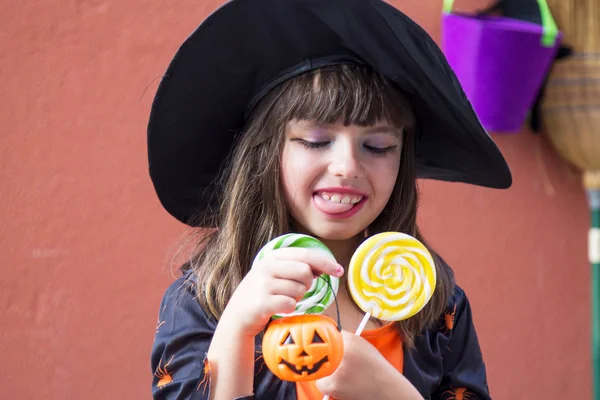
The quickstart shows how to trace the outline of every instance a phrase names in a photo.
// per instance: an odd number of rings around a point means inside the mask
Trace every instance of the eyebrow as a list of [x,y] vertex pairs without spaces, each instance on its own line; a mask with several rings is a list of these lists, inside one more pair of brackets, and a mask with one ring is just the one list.
[[[402,136],[403,131],[404,130],[393,126],[381,126],[377,127],[372,127],[367,129],[364,133],[369,134],[376,134],[380,133],[387,134],[391,134],[397,136]],[[323,130],[327,130],[331,131],[334,124],[322,124],[314,122],[306,122],[304,125],[305,129]]]
[[374,128],[366,130],[365,133],[370,134],[384,133],[385,134],[392,134],[397,136],[401,136],[403,130],[395,127],[374,127]]

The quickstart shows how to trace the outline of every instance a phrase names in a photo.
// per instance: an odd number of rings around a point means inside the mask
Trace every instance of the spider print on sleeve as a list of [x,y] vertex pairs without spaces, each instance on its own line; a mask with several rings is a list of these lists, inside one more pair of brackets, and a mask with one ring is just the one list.
[[[454,304],[452,308],[447,308],[445,312],[440,317],[439,322],[439,326],[438,330],[444,335],[450,335],[454,327],[456,308],[456,304]],[[450,347],[450,343],[449,341],[445,348],[449,351],[452,351]]]
[[452,331],[452,330],[454,326],[454,322],[456,310],[456,304],[455,304],[451,313],[449,312],[445,312],[444,315],[444,320],[446,331],[446,333]]
[[173,355],[170,360],[163,366],[161,368],[162,361],[162,357],[157,368],[155,372],[155,376],[159,379],[156,386],[161,389],[166,385],[173,382],[172,374],[168,372],[168,368],[174,357]]
[[[206,356],[203,363],[204,364],[203,369],[203,377],[195,391],[199,391],[201,387],[204,395],[205,395],[211,379],[211,366],[209,361]],[[260,354],[255,360],[255,362],[262,358],[262,354],[260,351],[256,351],[256,353]],[[264,360],[259,370],[256,374],[257,376],[265,365]]]
[[444,392],[443,395],[447,394],[450,396],[445,398],[445,400],[473,400],[475,399],[469,391],[465,388],[454,388]]
[[203,377],[195,391],[199,391],[201,387],[204,395],[206,394],[206,390],[208,387],[210,383],[211,377],[211,366],[209,362],[207,357],[204,358],[203,367]]
[[262,345],[260,345],[261,350],[256,350],[255,354],[259,354],[257,358],[255,358],[255,366],[257,362],[258,363],[259,360],[263,360],[262,361],[258,370],[255,374],[255,376],[258,376],[266,364],[262,353]]
[[164,320],[161,321],[161,317],[163,313],[166,308],[166,304],[161,311],[157,320],[156,333],[154,339],[154,343],[156,340],[156,336],[158,336],[159,332],[159,328],[164,324],[167,322]]

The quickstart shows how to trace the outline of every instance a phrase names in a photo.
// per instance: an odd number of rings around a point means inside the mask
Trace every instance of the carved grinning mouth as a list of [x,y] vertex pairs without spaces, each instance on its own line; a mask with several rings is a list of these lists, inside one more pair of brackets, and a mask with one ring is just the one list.
[[314,373],[318,371],[325,362],[328,362],[328,356],[325,356],[324,358],[319,361],[315,364],[314,364],[313,368],[309,368],[305,364],[301,369],[297,369],[296,366],[290,363],[283,359],[281,360],[280,364],[282,364],[286,366],[292,371],[296,374],[300,375],[304,373],[308,374],[309,375]]

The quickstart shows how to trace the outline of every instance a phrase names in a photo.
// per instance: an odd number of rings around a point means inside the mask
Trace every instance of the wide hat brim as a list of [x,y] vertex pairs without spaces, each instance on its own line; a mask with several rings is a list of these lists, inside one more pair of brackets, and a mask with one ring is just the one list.
[[500,151],[482,126],[441,50],[425,31],[397,9],[380,0],[234,0],[225,4],[206,19],[178,50],[160,84],[153,103],[148,128],[148,146],[150,175],[161,203],[169,213],[186,224],[205,226],[207,219],[194,219],[198,215],[209,215],[218,208],[219,195],[215,191],[215,180],[234,142],[234,137],[243,127],[246,114],[261,97],[281,81],[321,66],[346,62],[364,63],[395,83],[408,97],[415,111],[418,125],[417,166],[418,177],[473,184],[493,188],[508,188],[512,182],[511,173]]

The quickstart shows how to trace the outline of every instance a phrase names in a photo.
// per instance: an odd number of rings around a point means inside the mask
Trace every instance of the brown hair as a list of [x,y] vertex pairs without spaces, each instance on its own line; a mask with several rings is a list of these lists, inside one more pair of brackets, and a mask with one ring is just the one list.
[[[369,126],[383,120],[405,130],[399,175],[389,201],[380,215],[368,228],[369,234],[390,231],[407,233],[423,241],[416,224],[418,197],[416,181],[416,133],[414,115],[406,98],[395,86],[368,67],[356,65],[336,65],[308,72],[281,83],[262,98],[250,115],[229,159],[220,181],[221,207],[215,218],[216,229],[206,235],[199,243],[187,268],[192,268],[197,276],[197,291],[200,303],[207,313],[218,319],[237,286],[249,270],[255,256],[262,246],[275,237],[290,232],[290,221],[280,181],[280,157],[286,123],[294,119],[312,120],[321,123],[342,123]],[[424,309],[411,319],[396,324],[407,347],[412,347],[417,334],[437,321],[444,311],[453,286],[452,272],[446,264],[436,259],[437,285],[432,299]]]

